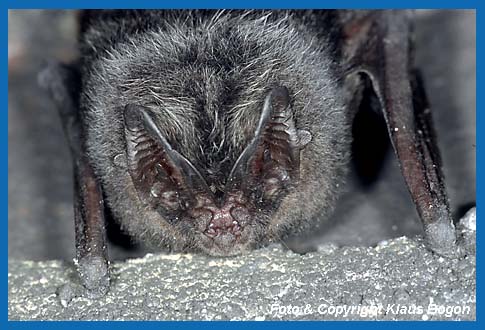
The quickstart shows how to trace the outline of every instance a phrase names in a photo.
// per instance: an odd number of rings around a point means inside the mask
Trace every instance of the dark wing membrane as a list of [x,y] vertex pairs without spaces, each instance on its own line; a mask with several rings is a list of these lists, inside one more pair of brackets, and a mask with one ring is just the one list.
[[347,72],[347,77],[364,76],[370,79],[372,87],[379,100],[380,106],[386,122],[388,131],[405,180],[422,221],[429,245],[434,251],[446,255],[453,254],[455,250],[455,233],[447,199],[441,169],[441,163],[431,119],[431,112],[427,105],[425,92],[416,75],[412,60],[411,23],[411,12],[402,10],[378,10],[376,11],[342,11],[341,20],[343,28],[341,32],[343,65]]

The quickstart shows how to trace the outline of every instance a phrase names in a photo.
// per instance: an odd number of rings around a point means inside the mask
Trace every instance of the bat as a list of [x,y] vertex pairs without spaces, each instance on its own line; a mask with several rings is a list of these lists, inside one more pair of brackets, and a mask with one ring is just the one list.
[[108,208],[122,228],[132,236],[154,247],[174,251],[194,251],[216,256],[237,255],[309,229],[330,215],[336,202],[351,158],[352,128],[357,111],[373,94],[372,108],[384,121],[404,178],[423,225],[426,240],[431,250],[448,257],[456,253],[455,236],[430,109],[419,71],[413,64],[412,13],[408,11],[368,10],[87,10],[80,14],[79,61],[70,64],[50,63],[40,75],[40,82],[49,92],[60,114],[73,159],[77,269],[82,283],[91,297],[105,295],[110,285],[105,213]]

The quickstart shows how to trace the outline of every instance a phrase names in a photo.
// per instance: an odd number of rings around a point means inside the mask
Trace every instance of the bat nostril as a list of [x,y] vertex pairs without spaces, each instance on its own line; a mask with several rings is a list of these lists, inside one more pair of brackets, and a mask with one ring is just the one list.
[[236,206],[236,207],[231,208],[230,213],[232,217],[237,223],[238,226],[241,226],[241,224],[243,225],[247,223],[249,218],[249,214],[248,210],[244,207],[240,206]]
[[214,217],[214,214],[209,210],[203,210],[196,213],[195,212],[196,221],[204,226],[208,226],[207,227],[206,229],[210,228],[214,228],[214,225],[212,221]]
[[214,215],[205,230],[204,234],[209,237],[214,238],[222,235],[223,236],[229,234],[232,236],[238,236],[241,234],[242,228],[239,222],[235,219],[232,216],[229,212],[219,211],[221,212],[215,212]]

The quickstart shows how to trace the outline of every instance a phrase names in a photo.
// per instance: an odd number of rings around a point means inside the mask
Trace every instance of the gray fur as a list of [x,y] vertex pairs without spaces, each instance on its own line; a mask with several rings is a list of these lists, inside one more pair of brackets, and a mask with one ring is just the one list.
[[122,225],[128,232],[142,241],[174,250],[200,249],[196,237],[187,227],[171,225],[156,212],[141,203],[126,168],[125,143],[123,133],[123,109],[126,104],[133,103],[148,106],[155,115],[160,128],[173,148],[190,160],[210,182],[221,187],[235,161],[252,137],[267,93],[276,85],[286,86],[290,92],[297,128],[310,131],[313,139],[301,154],[300,183],[283,200],[275,213],[262,209],[260,225],[251,227],[255,230],[249,249],[309,228],[325,218],[333,208],[349,156],[350,148],[350,118],[344,101],[345,95],[338,79],[339,69],[330,42],[304,23],[315,19],[290,12],[204,12],[179,12],[172,14],[163,13],[164,17],[138,33],[132,33],[133,27],[129,18],[96,21],[86,28],[81,39],[84,61],[82,69],[83,88],[80,99],[89,156],[101,181],[108,205]]

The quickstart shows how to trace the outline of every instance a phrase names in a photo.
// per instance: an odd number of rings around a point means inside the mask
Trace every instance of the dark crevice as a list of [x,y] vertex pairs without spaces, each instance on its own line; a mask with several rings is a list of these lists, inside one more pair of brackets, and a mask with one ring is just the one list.
[[364,91],[362,100],[357,113],[354,118],[352,129],[352,135],[353,139],[352,146],[352,164],[359,179],[364,187],[370,187],[378,178],[384,164],[386,156],[390,148],[390,141],[385,120],[381,114],[380,107],[377,96],[370,86],[370,82],[366,81],[367,86]]

